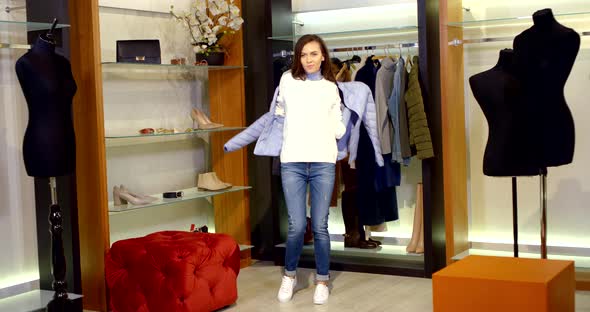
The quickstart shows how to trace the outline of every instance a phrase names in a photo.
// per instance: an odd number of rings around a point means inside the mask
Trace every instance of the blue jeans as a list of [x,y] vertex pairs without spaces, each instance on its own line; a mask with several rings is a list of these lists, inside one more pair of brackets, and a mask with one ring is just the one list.
[[281,163],[281,172],[283,189],[287,206],[289,223],[285,262],[285,275],[294,277],[302,249],[307,222],[306,217],[306,203],[307,185],[310,185],[312,226],[314,237],[314,246],[316,265],[316,281],[329,281],[330,251],[330,239],[328,231],[328,221],[329,209],[335,178],[335,163],[300,163]]

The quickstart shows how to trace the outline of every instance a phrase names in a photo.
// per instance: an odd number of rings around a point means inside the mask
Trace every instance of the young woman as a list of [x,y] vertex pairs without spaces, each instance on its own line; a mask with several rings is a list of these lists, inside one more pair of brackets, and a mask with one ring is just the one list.
[[328,284],[329,280],[330,242],[328,227],[329,206],[334,183],[335,171],[338,150],[336,140],[343,136],[346,130],[342,122],[341,102],[335,77],[332,72],[329,55],[325,44],[321,38],[315,35],[305,35],[298,40],[295,47],[295,56],[292,68],[283,75],[280,82],[275,114],[284,116],[283,142],[280,155],[282,183],[288,212],[289,225],[285,261],[285,273],[277,296],[279,301],[284,302],[291,300],[297,282],[296,271],[303,244],[303,239],[306,227],[306,199],[308,184],[310,189],[311,205],[311,214],[316,265],[316,286],[313,300],[315,304],[323,304],[327,302],[329,294]]

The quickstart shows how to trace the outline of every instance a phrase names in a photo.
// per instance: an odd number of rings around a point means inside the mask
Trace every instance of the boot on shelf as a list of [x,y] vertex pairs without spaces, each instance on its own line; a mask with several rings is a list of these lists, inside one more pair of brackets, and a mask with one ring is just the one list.
[[416,201],[418,205],[419,203],[419,207],[421,219],[420,233],[418,242],[415,253],[421,254],[424,253],[424,226],[423,215],[424,217],[423,208],[423,185],[424,184],[420,183],[417,186],[417,197],[420,199]]
[[359,223],[358,215],[356,209],[356,191],[344,191],[342,194],[342,213],[345,226],[344,243],[344,247],[349,248],[374,249],[378,247],[376,243],[365,240],[364,231],[361,231],[362,227]]
[[423,187],[422,183],[418,183],[416,190],[416,203],[414,213],[414,218],[412,236],[411,240],[406,249],[408,253],[424,253],[423,234]]
[[365,233],[365,237],[367,241],[375,244],[378,246],[379,246],[383,243],[381,241],[371,238],[372,234],[372,232],[370,229],[374,226],[365,226],[365,230],[364,228]]

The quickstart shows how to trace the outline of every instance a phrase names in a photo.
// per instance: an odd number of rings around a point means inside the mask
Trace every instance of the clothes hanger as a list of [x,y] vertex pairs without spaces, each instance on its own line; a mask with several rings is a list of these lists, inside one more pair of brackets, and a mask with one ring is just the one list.
[[336,76],[336,80],[339,81],[339,80],[347,69],[348,67],[347,63],[345,61],[342,65],[342,67],[339,71]]
[[377,55],[372,58],[374,59],[383,59],[388,57],[387,52],[387,46],[384,46],[383,49],[383,55]]
[[410,51],[410,47],[408,47],[408,51],[407,60],[406,59],[407,63],[408,64],[411,66],[413,66],[413,63]]

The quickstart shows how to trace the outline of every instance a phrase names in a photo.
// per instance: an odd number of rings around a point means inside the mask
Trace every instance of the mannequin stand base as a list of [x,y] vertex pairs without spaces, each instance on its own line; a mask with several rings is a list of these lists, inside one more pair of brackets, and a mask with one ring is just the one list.
[[83,300],[81,295],[73,293],[68,293],[68,301],[67,306],[63,306],[63,310],[58,310],[62,307],[56,302],[52,302],[54,299],[54,291],[50,290],[45,290],[38,289],[22,293],[18,292],[11,296],[1,299],[0,300],[0,311],[71,311],[82,312],[83,310]]
[[82,305],[82,299],[75,300],[71,300],[66,298],[54,298],[47,306],[45,312],[83,312]]
[[456,262],[433,274],[433,312],[470,312],[474,311],[487,312],[515,312],[526,311],[549,312],[575,312],[575,273],[573,261],[531,259],[519,258],[484,256],[477,256],[473,255]]

